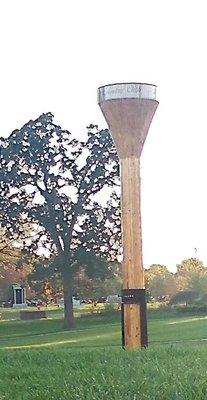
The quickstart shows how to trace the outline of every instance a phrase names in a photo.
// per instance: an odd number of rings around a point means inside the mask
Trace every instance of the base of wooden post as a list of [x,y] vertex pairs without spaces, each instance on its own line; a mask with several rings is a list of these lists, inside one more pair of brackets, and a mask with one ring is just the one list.
[[125,334],[126,326],[126,320],[129,313],[129,306],[133,307],[137,309],[137,315],[135,315],[136,320],[138,319],[140,334],[141,332],[140,338],[137,338],[137,348],[141,347],[141,348],[149,346],[148,345],[147,324],[147,320],[146,293],[145,289],[122,289],[122,303],[121,307],[122,313],[121,311],[122,319],[122,348],[133,347],[128,345],[129,337],[129,332],[127,332],[127,339]]

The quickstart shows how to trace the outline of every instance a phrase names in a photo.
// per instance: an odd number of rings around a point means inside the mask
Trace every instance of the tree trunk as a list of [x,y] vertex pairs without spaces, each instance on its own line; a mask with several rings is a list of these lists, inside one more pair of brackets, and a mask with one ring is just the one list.
[[63,285],[64,301],[64,327],[68,329],[73,328],[75,325],[73,312],[72,291],[72,283],[71,285],[72,278],[70,273],[66,270],[64,271],[62,271],[62,281]]

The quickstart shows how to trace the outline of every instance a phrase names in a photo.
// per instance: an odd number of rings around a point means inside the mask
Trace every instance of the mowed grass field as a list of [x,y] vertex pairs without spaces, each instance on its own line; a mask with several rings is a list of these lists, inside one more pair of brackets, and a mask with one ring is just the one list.
[[202,400],[207,399],[207,316],[190,316],[174,315],[170,312],[160,313],[149,313],[148,323],[149,345],[147,349],[132,351],[121,349],[121,335],[120,316],[119,312],[112,314],[106,313],[90,315],[81,310],[77,313],[76,328],[70,331],[64,330],[62,326],[62,311],[58,310],[48,311],[48,319],[24,321],[18,319],[18,311],[1,309],[0,314],[0,399],[11,400],[64,400],[68,399],[105,400],[136,400],[140,399],[159,400]]

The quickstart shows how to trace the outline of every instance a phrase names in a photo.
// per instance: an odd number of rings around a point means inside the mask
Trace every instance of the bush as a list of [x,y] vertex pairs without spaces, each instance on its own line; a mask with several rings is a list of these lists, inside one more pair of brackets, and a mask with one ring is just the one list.
[[121,309],[121,305],[116,303],[105,303],[103,310],[104,313],[114,313],[120,310]]
[[185,306],[186,306],[193,303],[197,300],[199,299],[199,293],[194,291],[181,291],[177,293],[171,298],[171,299],[169,303],[170,305],[179,304],[185,304]]
[[184,306],[186,307],[179,306],[175,306],[174,308],[177,312],[182,313],[193,315],[202,314],[202,315],[205,314],[206,316],[207,312],[207,305],[191,305],[189,306]]

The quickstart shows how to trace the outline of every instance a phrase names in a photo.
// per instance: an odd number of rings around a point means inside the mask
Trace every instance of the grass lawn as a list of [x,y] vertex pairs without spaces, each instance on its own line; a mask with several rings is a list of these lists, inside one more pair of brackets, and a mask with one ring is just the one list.
[[[76,319],[76,329],[69,331],[62,329],[62,312],[58,310],[48,311],[48,319],[44,320],[21,321],[17,319],[19,311],[2,309],[0,323],[0,400],[53,400],[79,399],[94,400],[117,400],[121,399],[132,400],[145,399],[154,400],[202,400],[207,399],[207,316],[187,316],[158,313],[150,313],[148,326],[150,347],[146,350],[126,351],[121,348],[120,313],[110,314],[84,315]],[[80,310],[77,317],[81,314]]]

